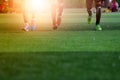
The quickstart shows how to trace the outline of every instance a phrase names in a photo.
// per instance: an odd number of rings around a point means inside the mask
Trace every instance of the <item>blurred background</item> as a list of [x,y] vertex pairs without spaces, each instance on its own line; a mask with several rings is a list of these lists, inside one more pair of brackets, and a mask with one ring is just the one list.
[[[21,13],[22,12],[22,7],[23,5],[22,5],[22,2],[23,0],[0,0],[0,13]],[[86,0],[64,0],[64,6],[65,8],[85,8],[86,7],[85,2]],[[110,4],[111,0],[105,0],[105,4],[104,7],[106,7],[107,8],[109,5]],[[120,4],[120,0],[117,0],[118,3]],[[41,1],[42,1],[42,0]],[[43,0],[44,1],[44,0]]]

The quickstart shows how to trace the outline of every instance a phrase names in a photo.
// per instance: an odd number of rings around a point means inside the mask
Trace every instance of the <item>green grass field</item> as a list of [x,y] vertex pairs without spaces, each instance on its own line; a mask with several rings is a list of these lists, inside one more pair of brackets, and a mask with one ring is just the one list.
[[37,20],[37,27],[36,31],[32,31],[26,32],[22,31],[23,23],[22,14],[0,14],[0,80],[120,80],[119,73],[120,75],[120,19],[120,13],[104,13],[102,14],[101,25],[103,29],[102,31],[96,31],[95,28],[95,13],[93,16],[93,24],[87,24],[87,14],[85,10],[83,9],[65,9],[63,17],[63,21],[61,26],[56,31],[52,30],[51,19],[50,14],[48,13],[40,13]]

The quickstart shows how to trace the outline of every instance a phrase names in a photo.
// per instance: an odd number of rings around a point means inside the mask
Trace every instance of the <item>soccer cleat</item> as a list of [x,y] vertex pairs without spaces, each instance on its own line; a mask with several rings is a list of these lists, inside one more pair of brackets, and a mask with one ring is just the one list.
[[27,31],[29,31],[29,26],[25,26],[22,30]]
[[91,24],[92,22],[92,16],[89,16],[88,19],[88,24]]
[[54,25],[53,28],[55,30],[59,27],[56,25]]
[[96,29],[97,31],[101,31],[102,29],[100,25],[96,25]]

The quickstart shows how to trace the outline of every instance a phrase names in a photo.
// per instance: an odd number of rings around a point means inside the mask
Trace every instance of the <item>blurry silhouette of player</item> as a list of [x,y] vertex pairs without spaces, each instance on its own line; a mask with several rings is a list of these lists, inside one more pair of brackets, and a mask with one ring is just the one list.
[[[35,16],[36,12],[34,8],[32,7],[34,6],[32,6],[27,2],[32,0],[22,0],[23,8],[23,16],[24,22],[24,26],[23,30],[26,31],[32,30],[33,32],[36,28],[36,17]],[[29,19],[30,19],[30,20],[29,21]]]
[[101,13],[101,7],[104,1],[105,0],[86,0],[87,11],[89,16],[88,17],[88,23],[91,24],[92,22],[92,10],[91,10],[93,5],[93,1],[95,3],[96,13],[96,30],[97,30],[101,31],[102,29],[100,25]]
[[55,0],[51,1],[51,9],[52,21],[53,29],[57,29],[58,27],[59,26],[60,26],[62,20],[63,6],[63,0]]

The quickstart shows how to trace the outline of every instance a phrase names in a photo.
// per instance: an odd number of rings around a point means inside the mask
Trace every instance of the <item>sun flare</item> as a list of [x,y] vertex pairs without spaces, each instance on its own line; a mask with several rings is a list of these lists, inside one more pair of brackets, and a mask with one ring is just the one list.
[[47,0],[28,0],[27,3],[27,8],[35,10],[39,11],[37,10],[44,10],[49,9],[50,5],[49,1]]

